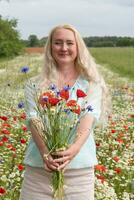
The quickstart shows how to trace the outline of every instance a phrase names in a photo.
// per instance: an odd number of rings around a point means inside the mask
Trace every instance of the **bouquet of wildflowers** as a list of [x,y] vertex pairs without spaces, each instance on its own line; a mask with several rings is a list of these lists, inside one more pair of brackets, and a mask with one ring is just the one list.
[[[78,104],[78,99],[86,96],[86,95],[83,91],[78,89],[76,93],[76,100],[71,99],[70,101],[69,96],[69,92],[70,88],[69,86],[65,86],[62,90],[59,91],[53,83],[48,89],[48,90],[43,92],[39,94],[37,100],[36,99],[37,105],[37,112],[39,116],[41,124],[41,131],[38,131],[45,144],[48,149],[50,154],[53,155],[53,153],[59,151],[64,150],[75,140],[75,136],[73,133],[74,128],[77,126],[79,120],[79,116],[82,110]],[[57,195],[58,196],[58,200],[62,200],[64,183],[64,172],[61,170],[56,170],[58,171],[53,171],[52,176],[52,181],[53,195],[54,199]]]

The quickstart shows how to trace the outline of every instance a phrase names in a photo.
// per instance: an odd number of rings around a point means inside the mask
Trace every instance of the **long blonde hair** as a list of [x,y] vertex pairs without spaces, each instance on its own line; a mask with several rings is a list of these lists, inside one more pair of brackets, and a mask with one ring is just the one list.
[[102,110],[101,114],[100,121],[105,122],[106,122],[110,111],[110,101],[108,89],[103,78],[99,72],[97,68],[97,66],[94,59],[91,55],[84,42],[81,36],[77,30],[71,25],[66,24],[64,25],[60,25],[53,28],[50,33],[48,37],[47,42],[45,46],[44,63],[43,69],[41,74],[42,78],[39,80],[43,80],[42,82],[43,84],[41,85],[48,84],[51,82],[55,82],[56,73],[57,73],[56,67],[56,63],[53,57],[52,56],[51,50],[52,38],[55,31],[62,28],[67,29],[73,32],[76,40],[77,46],[77,57],[75,61],[75,66],[78,68],[76,68],[80,75],[81,75],[86,78],[89,82],[95,82],[100,84],[102,88],[103,93],[102,96]]

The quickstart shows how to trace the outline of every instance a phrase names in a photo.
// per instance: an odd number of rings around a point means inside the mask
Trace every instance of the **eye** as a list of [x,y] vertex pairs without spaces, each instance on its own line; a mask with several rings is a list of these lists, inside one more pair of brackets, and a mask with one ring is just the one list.
[[61,43],[63,42],[54,42],[54,44],[59,45],[63,44]]
[[70,46],[74,44],[72,42],[68,42],[67,45],[71,45]]

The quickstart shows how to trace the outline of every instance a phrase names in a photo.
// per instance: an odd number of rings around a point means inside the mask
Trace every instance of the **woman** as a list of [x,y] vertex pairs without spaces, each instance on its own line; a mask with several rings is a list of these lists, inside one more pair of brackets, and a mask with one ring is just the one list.
[[70,92],[70,96],[73,97],[77,89],[81,89],[88,94],[87,101],[90,105],[90,108],[83,115],[80,119],[79,125],[75,131],[75,135],[77,132],[77,138],[73,144],[69,146],[69,148],[63,151],[57,152],[58,159],[54,159],[51,155],[47,156],[48,150],[37,133],[37,129],[35,127],[35,120],[37,116],[34,107],[36,106],[34,101],[32,88],[27,85],[26,90],[26,96],[27,106],[26,110],[27,114],[27,118],[29,121],[29,126],[32,136],[26,154],[25,158],[26,170],[21,192],[20,200],[37,200],[52,199],[52,191],[50,187],[51,173],[54,170],[65,170],[65,186],[66,184],[64,199],[71,200],[94,200],[94,167],[97,163],[95,144],[93,136],[93,130],[97,121],[104,112],[104,105],[106,93],[106,87],[104,82],[97,70],[95,62],[87,49],[80,35],[76,29],[69,25],[62,25],[56,27],[50,32],[45,50],[45,62],[42,75],[34,80],[35,84],[39,89],[46,88],[51,83],[55,83],[60,90],[66,84],[71,87]]

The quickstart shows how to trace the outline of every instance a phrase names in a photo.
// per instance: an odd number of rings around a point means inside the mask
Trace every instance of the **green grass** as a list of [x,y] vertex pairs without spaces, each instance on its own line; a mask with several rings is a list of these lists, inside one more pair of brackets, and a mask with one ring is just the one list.
[[114,72],[118,73],[120,76],[125,77],[132,79],[134,79],[134,48],[91,48],[90,51],[92,55],[96,60],[97,63],[102,65],[106,67]]
[[29,77],[35,76],[35,75],[39,74],[40,71],[43,64],[43,55],[23,55],[14,58],[10,60],[4,59],[6,60],[0,59],[0,87],[4,87],[5,85],[9,83],[16,86],[22,82],[24,82],[26,78],[26,76],[20,72],[22,67],[24,66],[28,66],[30,69],[29,73]]

